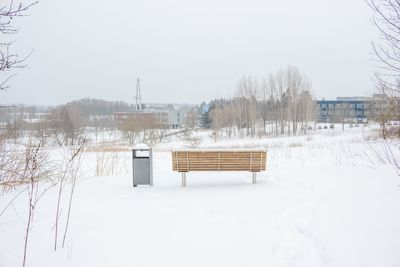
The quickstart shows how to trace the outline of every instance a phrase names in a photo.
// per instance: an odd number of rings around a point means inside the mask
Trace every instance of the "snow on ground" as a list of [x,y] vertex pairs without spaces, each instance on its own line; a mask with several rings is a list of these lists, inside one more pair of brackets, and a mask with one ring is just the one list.
[[[154,149],[154,186],[132,188],[130,152],[120,152],[120,174],[112,177],[94,177],[95,153],[87,153],[85,160],[85,176],[81,178],[76,190],[66,248],[53,252],[54,233],[52,229],[54,222],[56,192],[50,191],[41,201],[36,212],[29,245],[27,266],[236,266],[341,266],[400,266],[400,178],[387,160],[379,158],[374,151],[379,150],[382,144],[379,140],[372,141],[373,150],[365,141],[370,133],[368,129],[348,129],[343,133],[337,129],[319,131],[311,136],[222,140],[214,144],[209,132],[198,133],[205,139],[199,146],[208,148],[263,146],[268,148],[267,171],[258,175],[258,184],[251,184],[251,174],[230,172],[192,173],[187,174],[187,188],[180,188],[181,176],[171,171],[171,158],[169,149],[186,146],[179,138],[172,138]],[[0,219],[0,266],[20,266],[22,259],[26,205],[26,196],[20,196]],[[0,208],[15,194],[11,193],[0,198]]]

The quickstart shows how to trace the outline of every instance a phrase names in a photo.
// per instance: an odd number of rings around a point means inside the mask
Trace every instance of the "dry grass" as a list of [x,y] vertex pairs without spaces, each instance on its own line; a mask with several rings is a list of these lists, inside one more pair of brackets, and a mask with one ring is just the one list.
[[302,143],[296,142],[291,142],[293,143],[289,143],[288,146],[289,147],[301,147],[304,145]]
[[123,152],[127,152],[132,150],[132,148],[128,146],[97,146],[95,147],[88,147],[84,150],[87,152]]
[[[95,175],[98,176],[114,176],[119,174],[120,172],[120,156],[119,154],[120,150],[115,150],[113,147],[112,149],[108,149],[98,150],[96,153],[96,164]],[[123,150],[126,151],[128,150]]]

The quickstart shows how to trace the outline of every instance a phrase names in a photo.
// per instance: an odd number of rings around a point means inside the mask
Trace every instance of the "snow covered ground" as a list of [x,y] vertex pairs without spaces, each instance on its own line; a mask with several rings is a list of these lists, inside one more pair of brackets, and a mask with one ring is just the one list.
[[[338,129],[321,130],[309,136],[222,140],[214,143],[208,131],[199,133],[203,138],[200,147],[250,147],[263,146],[268,149],[267,171],[258,175],[258,184],[251,184],[251,174],[230,172],[192,173],[187,174],[187,188],[180,188],[181,176],[177,173],[172,172],[169,149],[186,146],[179,138],[172,137],[164,143],[156,145],[154,155],[154,186],[132,188],[130,152],[119,152],[119,174],[108,177],[94,177],[95,157],[94,151],[85,156],[85,175],[81,177],[76,189],[66,247],[53,252],[54,233],[53,229],[56,200],[56,190],[47,193],[38,205],[28,247],[27,266],[207,266],[305,266],[371,266],[381,267],[400,266],[400,178],[388,159],[378,155],[377,151],[385,151],[383,142],[371,138],[371,130],[360,127],[342,132]],[[0,267],[20,266],[22,262],[24,231],[26,224],[26,195],[21,195],[0,219]],[[14,196],[15,192],[0,197],[0,209]]]

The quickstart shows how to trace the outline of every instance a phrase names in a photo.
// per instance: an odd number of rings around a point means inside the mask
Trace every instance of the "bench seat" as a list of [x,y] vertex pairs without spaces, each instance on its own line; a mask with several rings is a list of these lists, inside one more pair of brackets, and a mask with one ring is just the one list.
[[197,150],[192,149],[188,150],[178,150],[172,151],[172,165],[173,171],[182,172],[182,185],[186,186],[186,173],[192,171],[248,171],[253,173],[253,183],[255,183],[256,172],[266,171],[266,160],[267,154],[265,149],[252,149],[230,150],[225,149],[217,150]]

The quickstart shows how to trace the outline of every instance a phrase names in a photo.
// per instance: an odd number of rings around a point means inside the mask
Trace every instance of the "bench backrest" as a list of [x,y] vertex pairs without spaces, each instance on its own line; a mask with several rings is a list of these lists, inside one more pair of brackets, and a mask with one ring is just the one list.
[[196,171],[245,171],[256,172],[265,171],[266,167],[266,151],[262,150],[243,150],[235,151],[223,150],[219,151],[211,150],[213,151],[201,150],[191,150],[183,151],[172,151],[172,163],[173,171],[183,172]]

